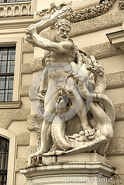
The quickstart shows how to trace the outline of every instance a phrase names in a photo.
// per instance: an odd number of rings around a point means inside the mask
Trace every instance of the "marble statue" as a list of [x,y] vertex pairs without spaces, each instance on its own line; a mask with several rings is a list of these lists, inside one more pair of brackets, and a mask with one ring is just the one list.
[[[71,23],[66,19],[71,13],[71,9],[69,6],[65,6],[59,10],[58,10],[45,19],[35,24],[31,25],[27,28],[27,41],[33,45],[33,46],[41,48],[45,50],[45,55],[41,62],[45,66],[40,75],[41,79],[38,85],[37,94],[34,98],[38,101],[40,106],[37,108],[41,114],[39,113],[43,120],[40,124],[41,132],[41,142],[39,150],[34,154],[30,157],[40,156],[59,155],[67,153],[90,152],[96,152],[102,155],[106,153],[107,148],[113,136],[113,126],[115,117],[113,104],[109,98],[103,93],[106,87],[105,80],[104,70],[94,56],[88,57],[86,53],[79,49],[69,37],[71,29]],[[53,25],[55,33],[53,41],[43,37],[38,33]]]

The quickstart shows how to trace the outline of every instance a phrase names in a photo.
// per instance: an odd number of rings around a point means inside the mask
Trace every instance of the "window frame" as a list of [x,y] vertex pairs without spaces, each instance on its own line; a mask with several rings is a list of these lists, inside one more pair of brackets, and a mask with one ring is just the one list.
[[[0,176],[1,178],[0,183],[3,183],[1,184],[6,183],[7,183],[7,178],[8,166],[8,162],[9,148],[9,139],[8,139],[4,137],[1,137],[0,135],[0,153],[1,157],[0,166],[1,164],[0,169]],[[3,145],[3,142],[5,144],[6,142],[6,145]]]
[[[9,47],[13,46],[17,47],[15,49],[15,60],[14,75],[13,86],[13,90],[12,101],[10,102],[20,101],[20,91],[21,75],[21,71],[22,55],[22,38],[20,37],[10,37],[12,36],[8,37],[0,38],[0,47]],[[7,103],[5,102],[0,102],[3,103]]]
[[[11,102],[13,100],[8,100],[8,94],[10,94],[6,91],[12,91],[12,96],[13,94],[13,87],[14,75],[14,71],[8,71],[9,68],[10,70],[11,63],[9,62],[13,62],[13,66],[12,69],[16,68],[15,67],[15,58],[10,60],[8,57],[9,57],[9,52],[13,50],[14,48],[14,54],[16,50],[16,47],[15,46],[11,47],[10,46],[8,47],[2,47],[0,46],[0,51],[4,50],[3,51],[7,52],[6,53],[6,57],[8,58],[2,60],[1,62],[5,64],[2,66],[6,66],[6,72],[4,71],[5,72],[0,72],[0,77],[6,78],[5,79],[5,83],[3,88],[1,89],[0,90],[3,90],[4,94],[3,92],[4,96],[4,100],[2,101],[0,99],[0,102]],[[9,78],[13,78],[12,83],[12,87],[10,87],[6,84],[8,84],[8,80],[7,79]],[[2,50],[1,49],[2,48]]]
[[13,134],[12,132],[7,130],[3,128],[0,128],[0,136],[9,140],[9,147],[8,158],[8,162],[7,177],[7,184],[5,185],[14,185],[15,183],[15,166],[16,150],[16,145],[14,132]]

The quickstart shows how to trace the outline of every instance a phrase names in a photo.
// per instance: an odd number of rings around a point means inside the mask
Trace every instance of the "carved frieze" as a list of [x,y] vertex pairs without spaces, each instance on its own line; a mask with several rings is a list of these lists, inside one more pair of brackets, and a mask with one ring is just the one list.
[[29,2],[18,2],[20,3],[16,2],[18,3],[6,3],[0,4],[0,17],[11,17],[20,16],[24,16],[31,15],[31,3]]
[[[78,10],[73,11],[70,18],[68,19],[72,22],[78,22],[93,18],[104,14],[105,13],[110,10],[113,5],[115,1],[116,0],[105,0],[98,4],[90,7],[85,8]],[[63,3],[59,5],[61,6],[57,6],[53,3],[52,3],[49,9],[44,9],[41,11],[36,12],[35,14],[35,18],[38,20],[44,17],[44,18],[49,15],[50,15],[57,10],[61,9],[61,8],[67,4]]]

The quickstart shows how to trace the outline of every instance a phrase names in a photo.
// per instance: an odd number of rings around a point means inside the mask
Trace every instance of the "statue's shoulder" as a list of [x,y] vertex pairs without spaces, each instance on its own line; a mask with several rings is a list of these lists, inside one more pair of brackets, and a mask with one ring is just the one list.
[[75,49],[74,44],[72,40],[66,40],[61,42],[62,47],[64,47],[66,49],[71,50],[69,49],[74,49],[74,47]]

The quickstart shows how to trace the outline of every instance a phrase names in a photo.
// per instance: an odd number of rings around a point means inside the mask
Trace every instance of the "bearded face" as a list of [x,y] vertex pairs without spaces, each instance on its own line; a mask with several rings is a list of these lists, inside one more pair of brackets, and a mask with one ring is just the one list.
[[69,35],[71,30],[69,26],[65,25],[61,25],[60,27],[56,29],[55,36],[55,41],[57,42],[66,41],[64,40],[69,40]]

